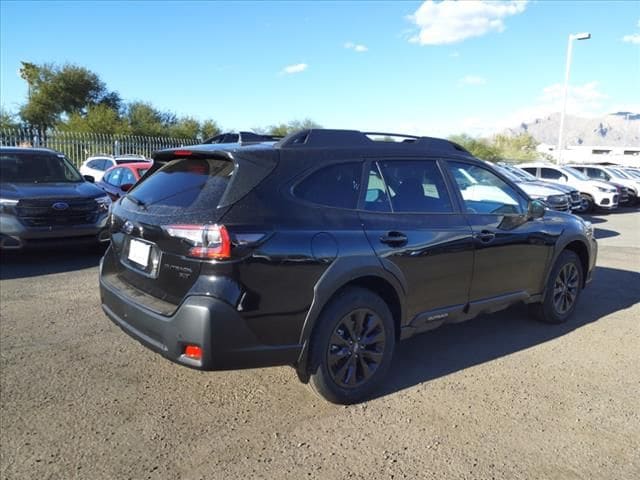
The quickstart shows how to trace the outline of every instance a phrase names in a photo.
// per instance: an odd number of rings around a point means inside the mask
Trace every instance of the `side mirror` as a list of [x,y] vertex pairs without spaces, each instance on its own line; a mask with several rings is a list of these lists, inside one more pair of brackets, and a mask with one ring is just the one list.
[[95,183],[95,178],[93,176],[89,175],[84,175],[83,178],[87,181],[91,183]]
[[133,184],[127,183],[129,184],[124,184],[120,186],[120,189],[124,192],[128,192],[133,186]]
[[545,212],[546,208],[544,203],[538,200],[531,200],[528,205],[528,219],[531,220],[544,217]]

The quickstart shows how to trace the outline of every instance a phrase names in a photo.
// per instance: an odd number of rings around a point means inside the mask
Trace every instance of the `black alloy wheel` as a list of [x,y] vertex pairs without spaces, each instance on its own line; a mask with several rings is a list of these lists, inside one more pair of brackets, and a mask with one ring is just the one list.
[[331,377],[337,385],[347,388],[358,387],[367,381],[377,370],[381,363],[384,352],[386,337],[382,320],[375,312],[365,308],[359,308],[344,316],[337,324],[330,338],[327,354],[327,360]]

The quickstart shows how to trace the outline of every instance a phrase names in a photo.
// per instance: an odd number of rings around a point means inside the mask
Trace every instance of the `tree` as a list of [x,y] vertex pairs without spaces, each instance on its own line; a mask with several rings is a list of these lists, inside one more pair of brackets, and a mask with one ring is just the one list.
[[185,117],[179,118],[176,122],[168,127],[168,132],[169,136],[177,138],[196,138],[200,135],[201,127],[199,121],[191,117]]
[[154,108],[151,104],[143,102],[134,102],[128,105],[125,115],[126,120],[129,126],[131,134],[145,136],[161,136],[165,133],[166,127],[165,120],[167,120],[160,111]]
[[85,133],[120,134],[126,134],[130,133],[129,125],[119,114],[117,111],[104,104],[100,104],[95,106],[90,107],[85,115],[77,113],[71,114],[67,120],[58,124],[58,126],[61,130]]
[[493,143],[500,152],[502,159],[521,161],[534,160],[540,156],[536,149],[538,143],[529,133],[522,133],[514,136],[510,136],[502,134],[496,135],[493,139]]
[[461,146],[467,150],[473,155],[481,159],[489,161],[497,161],[502,159],[500,151],[486,139],[480,139],[474,138],[466,134],[460,134],[449,137],[449,140]]
[[[212,120],[201,122],[191,116],[179,117],[173,112],[159,110],[148,102],[134,101],[125,106],[117,92],[109,91],[97,74],[83,67],[69,64],[58,66],[51,64],[36,64],[23,61],[19,74],[27,83],[29,88],[27,102],[20,108],[20,118],[28,125],[44,130],[50,127],[55,127],[68,131],[75,131],[87,133],[128,134],[143,136],[169,136],[181,138],[208,138],[220,132],[220,128],[216,122]],[[14,125],[12,116],[2,111],[2,126]]]
[[21,76],[28,84],[29,92],[27,101],[20,110],[20,117],[27,123],[33,126],[44,129],[52,126],[61,121],[63,115],[68,117],[74,114],[85,115],[90,107],[102,104],[116,110],[120,107],[121,100],[117,93],[108,91],[104,82],[93,72],[83,67],[67,64],[60,67],[50,64],[44,64],[40,65],[28,62],[23,62],[20,71]]
[[20,127],[20,123],[15,114],[13,114],[3,108],[0,108],[0,129],[14,129]]
[[319,124],[312,120],[307,118],[303,120],[294,120],[287,123],[281,123],[276,125],[272,125],[267,128],[267,132],[271,135],[285,136],[290,133],[302,130],[317,128],[323,128]]
[[221,133],[221,129],[217,123],[213,120],[206,120],[201,124],[200,135],[202,140],[205,140]]

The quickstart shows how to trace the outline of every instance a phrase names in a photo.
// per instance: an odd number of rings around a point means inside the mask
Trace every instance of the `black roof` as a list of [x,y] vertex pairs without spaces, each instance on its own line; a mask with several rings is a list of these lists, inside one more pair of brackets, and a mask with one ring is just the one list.
[[[369,154],[394,153],[407,155],[416,154],[452,154],[474,158],[471,154],[462,147],[446,139],[399,134],[376,132],[364,132],[353,130],[309,129],[293,133],[276,142],[246,143],[212,143],[169,149],[153,153],[153,158],[168,156],[177,151],[184,150],[199,152],[212,152],[217,151],[238,153],[242,151],[251,152],[268,149],[298,151],[309,149],[333,150],[342,149],[365,151]],[[399,141],[388,141],[388,136]]]

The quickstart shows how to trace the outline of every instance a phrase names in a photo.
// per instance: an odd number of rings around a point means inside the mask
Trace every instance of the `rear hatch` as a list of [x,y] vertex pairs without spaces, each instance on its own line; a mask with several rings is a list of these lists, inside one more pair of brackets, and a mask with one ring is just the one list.
[[221,222],[228,209],[261,182],[277,165],[278,152],[272,149],[239,149],[228,151],[216,149],[163,151],[154,156],[154,166],[130,192],[113,207],[111,225],[112,245],[111,264],[105,263],[103,273],[113,285],[127,291],[132,287],[151,296],[174,305],[179,304],[197,280],[203,263],[219,265],[222,272],[233,258],[232,245],[234,236]]

